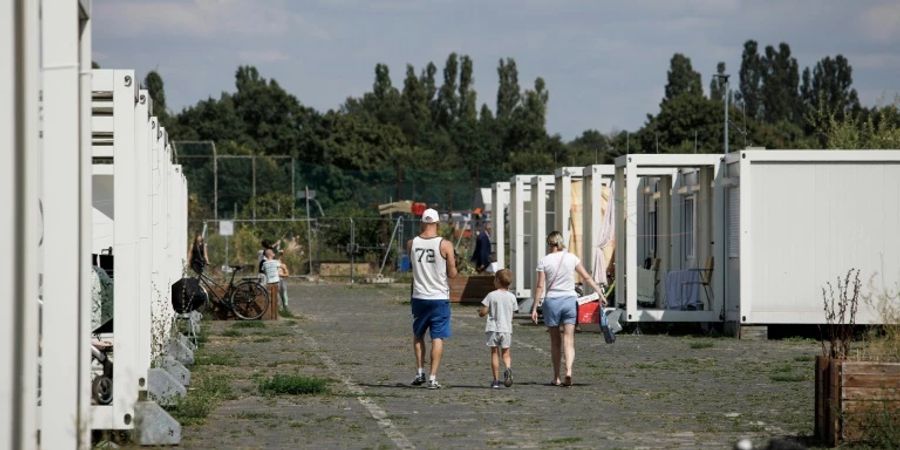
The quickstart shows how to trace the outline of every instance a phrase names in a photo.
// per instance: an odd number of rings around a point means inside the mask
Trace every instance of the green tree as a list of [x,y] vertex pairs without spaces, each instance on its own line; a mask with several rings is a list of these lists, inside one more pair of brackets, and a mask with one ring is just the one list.
[[459,70],[459,63],[457,53],[451,53],[447,59],[443,73],[443,84],[438,92],[435,115],[435,121],[438,126],[445,128],[449,128],[458,117],[459,103],[459,98],[457,94],[457,82]]
[[789,45],[782,41],[777,50],[771,46],[766,47],[763,59],[764,70],[762,80],[762,98],[763,116],[766,121],[773,123],[780,121],[796,122],[800,119],[802,106],[799,96],[799,74],[797,60],[792,57]]
[[574,166],[583,166],[591,164],[608,164],[612,163],[615,157],[612,152],[609,137],[596,130],[590,129],[584,131],[580,136],[567,143],[568,155],[568,160],[564,164]]
[[761,117],[762,113],[762,81],[764,74],[764,66],[761,58],[758,53],[758,45],[756,41],[752,40],[748,40],[744,44],[739,72],[739,91],[736,98],[742,103],[744,111],[748,118],[755,119]]
[[477,106],[477,95],[474,89],[473,62],[469,56],[463,55],[461,58],[461,68],[459,78],[459,119],[466,122],[474,122],[477,117],[476,104]]
[[143,87],[148,90],[149,95],[153,102],[153,114],[155,115],[165,124],[168,120],[169,115],[167,109],[163,78],[154,70],[147,73],[143,83]]
[[806,111],[815,111],[822,108],[825,116],[833,116],[838,121],[842,120],[850,114],[859,111],[860,105],[856,90],[852,88],[852,67],[843,55],[838,54],[835,58],[826,57],[817,62],[812,71],[808,68],[804,69],[800,91]]
[[521,93],[518,81],[518,73],[515,60],[511,58],[506,58],[506,60],[500,59],[497,69],[499,81],[497,95],[496,114],[496,118],[501,121],[509,119],[519,105],[521,97]]
[[693,70],[691,62],[689,58],[680,53],[675,53],[670,61],[670,68],[667,75],[667,83],[665,87],[665,95],[663,102],[671,100],[681,95],[703,96],[701,77],[699,73]]
[[423,135],[430,124],[430,118],[429,99],[426,89],[421,79],[416,76],[414,67],[411,65],[407,65],[406,75],[402,95],[402,99],[405,110],[405,115],[400,125],[406,135],[409,142],[416,143],[422,139]]

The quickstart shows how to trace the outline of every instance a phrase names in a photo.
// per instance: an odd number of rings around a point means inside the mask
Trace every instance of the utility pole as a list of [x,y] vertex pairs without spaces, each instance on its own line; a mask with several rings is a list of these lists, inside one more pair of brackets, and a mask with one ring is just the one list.
[[254,154],[251,159],[252,163],[252,199],[251,197],[252,205],[252,216],[254,227],[256,223],[256,216],[256,157]]
[[216,146],[214,142],[212,142],[213,156],[213,174],[214,208],[214,218],[218,221],[218,190],[217,163],[217,151]]
[[309,272],[310,278],[313,274],[312,247],[311,231],[310,208],[310,203],[309,205],[310,197],[308,185],[305,188],[306,212],[307,224],[308,249],[309,253],[308,257],[309,263]]
[[717,77],[720,83],[724,82],[725,86],[724,95],[724,154],[729,154],[729,99],[730,95],[729,78],[729,74],[716,74]]
[[291,219],[293,220],[295,217],[295,203],[296,199],[295,178],[295,161],[294,157],[291,157]]

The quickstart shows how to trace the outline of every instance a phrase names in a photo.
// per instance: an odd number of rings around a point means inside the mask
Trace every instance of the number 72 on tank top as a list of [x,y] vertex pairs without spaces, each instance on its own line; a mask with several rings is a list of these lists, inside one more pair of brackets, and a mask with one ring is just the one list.
[[434,264],[436,262],[435,253],[434,249],[426,248],[415,248],[416,257],[418,262],[423,262],[423,257],[425,258],[425,262]]

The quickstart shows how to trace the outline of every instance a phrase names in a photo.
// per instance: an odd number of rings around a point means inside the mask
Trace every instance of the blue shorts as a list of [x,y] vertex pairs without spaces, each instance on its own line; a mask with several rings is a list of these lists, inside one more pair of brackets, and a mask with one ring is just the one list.
[[411,301],[411,307],[413,318],[413,330],[415,338],[422,338],[426,330],[430,330],[430,336],[432,340],[449,338],[451,334],[450,322],[451,312],[449,300],[426,300],[413,298]]
[[542,314],[545,325],[549,327],[556,327],[567,324],[576,324],[577,318],[577,297],[573,296],[566,296],[564,297],[555,297],[545,298],[542,307]]

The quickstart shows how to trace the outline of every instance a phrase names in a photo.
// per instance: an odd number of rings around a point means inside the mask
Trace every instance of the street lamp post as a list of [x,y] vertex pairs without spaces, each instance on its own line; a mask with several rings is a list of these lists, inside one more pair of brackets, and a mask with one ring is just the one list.
[[725,89],[724,90],[724,154],[729,154],[729,99],[730,95],[729,86],[729,74],[717,74],[716,76],[719,80],[720,83],[724,82]]

